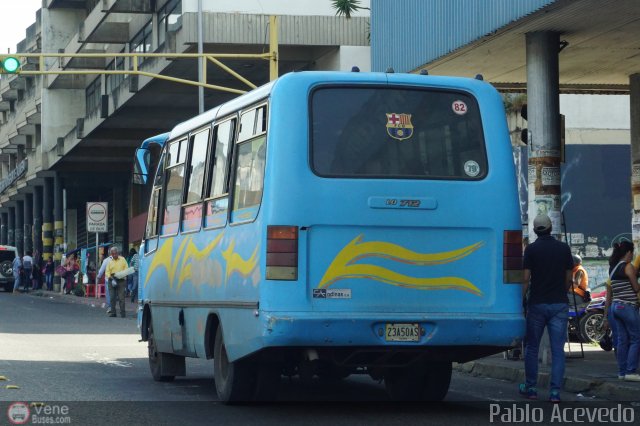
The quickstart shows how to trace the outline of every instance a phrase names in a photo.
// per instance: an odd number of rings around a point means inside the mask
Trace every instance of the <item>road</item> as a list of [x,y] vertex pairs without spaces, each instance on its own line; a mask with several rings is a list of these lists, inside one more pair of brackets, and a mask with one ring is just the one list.
[[[388,401],[383,385],[365,376],[356,376],[339,383],[314,382],[306,386],[295,379],[283,378],[279,403],[244,406],[224,406],[218,402],[213,383],[213,361],[190,359],[186,362],[188,376],[171,383],[155,383],[148,372],[146,343],[140,342],[134,318],[108,318],[102,309],[57,298],[17,295],[0,292],[0,375],[8,379],[0,382],[0,425],[5,419],[6,408],[13,401],[46,401],[50,404],[68,404],[76,421],[72,424],[83,424],[87,418],[94,424],[118,423],[135,424],[199,424],[215,422],[222,424],[312,424],[423,424],[428,417],[430,424],[486,424],[488,420],[488,401],[519,401],[514,384],[491,379],[474,377],[454,373],[450,392],[443,404],[393,404]],[[576,400],[575,395],[565,394],[564,400]],[[6,389],[15,385],[19,389]]]

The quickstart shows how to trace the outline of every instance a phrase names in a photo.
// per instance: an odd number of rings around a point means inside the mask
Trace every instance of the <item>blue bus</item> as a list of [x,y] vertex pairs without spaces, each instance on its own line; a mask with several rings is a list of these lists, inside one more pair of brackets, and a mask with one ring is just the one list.
[[149,176],[150,200],[145,237],[141,247],[139,324],[143,341],[148,342],[150,370],[155,381],[167,381],[186,374],[185,357],[213,359],[215,387],[223,402],[273,399],[282,375],[339,379],[358,373],[384,380],[388,395],[395,400],[440,400],[447,395],[453,362],[464,362],[497,353],[515,345],[524,332],[521,298],[522,235],[512,151],[501,97],[491,85],[477,79],[386,73],[299,72],[290,74],[175,126],[171,132],[148,140],[137,154],[139,173],[144,176],[150,158],[159,158],[155,176]]

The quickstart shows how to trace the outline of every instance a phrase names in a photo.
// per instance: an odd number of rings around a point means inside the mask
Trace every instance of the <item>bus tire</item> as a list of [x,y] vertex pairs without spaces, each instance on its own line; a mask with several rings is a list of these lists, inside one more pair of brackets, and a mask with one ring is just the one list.
[[436,362],[434,363],[430,363],[427,367],[425,385],[423,393],[423,399],[429,401],[441,401],[446,397],[450,384],[452,373],[452,362]]
[[241,360],[233,362],[229,362],[224,341],[222,328],[218,324],[214,346],[214,379],[216,391],[220,401],[226,404],[249,401],[253,399],[255,387],[256,374],[252,374],[251,367]]
[[407,367],[391,368],[387,369],[384,375],[385,385],[386,390],[390,398],[395,401],[441,401],[446,395],[449,388],[452,370],[452,366],[450,362],[431,362],[427,365],[422,367],[413,365]]
[[169,354],[158,352],[157,349],[154,337],[152,322],[149,317],[148,326],[148,354],[150,370],[154,381],[163,382],[169,382],[175,379],[175,375],[161,375],[161,367],[163,362],[163,358],[168,356]]

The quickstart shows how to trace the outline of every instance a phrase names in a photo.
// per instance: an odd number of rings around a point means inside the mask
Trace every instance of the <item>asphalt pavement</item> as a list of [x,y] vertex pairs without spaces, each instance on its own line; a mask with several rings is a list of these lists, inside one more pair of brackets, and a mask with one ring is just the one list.
[[[255,424],[268,425],[297,424],[365,424],[369,425],[446,424],[489,424],[489,403],[522,404],[514,382],[501,378],[490,378],[488,374],[479,375],[488,359],[460,366],[453,376],[450,391],[444,402],[437,404],[395,404],[389,402],[383,384],[365,376],[353,376],[341,382],[326,382],[318,380],[308,383],[283,377],[279,399],[277,403],[225,406],[218,402],[213,381],[213,363],[209,360],[187,359],[187,376],[170,383],[159,383],[152,380],[148,368],[146,343],[140,342],[132,304],[127,318],[108,318],[100,301],[48,293],[21,295],[0,292],[0,425],[4,420],[4,413],[15,401],[26,401],[29,405],[42,400],[47,405],[68,406],[74,424],[102,424],[113,423],[161,425],[168,424]],[[598,402],[603,399],[590,393],[563,392],[563,401]],[[490,371],[499,371],[517,367],[519,362],[489,358],[497,367]]]

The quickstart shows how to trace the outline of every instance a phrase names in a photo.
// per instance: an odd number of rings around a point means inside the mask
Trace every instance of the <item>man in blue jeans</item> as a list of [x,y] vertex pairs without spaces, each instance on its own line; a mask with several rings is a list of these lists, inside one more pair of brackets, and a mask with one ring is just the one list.
[[526,382],[519,385],[519,392],[529,399],[537,399],[538,351],[545,327],[548,331],[552,355],[551,379],[549,401],[560,402],[560,391],[563,379],[565,366],[564,347],[567,334],[568,310],[568,299],[567,294],[572,283],[573,258],[569,246],[551,236],[552,224],[548,215],[539,215],[534,220],[534,231],[538,237],[535,242],[527,246],[524,252],[523,306],[525,306],[526,324],[525,370]]

